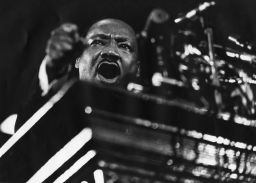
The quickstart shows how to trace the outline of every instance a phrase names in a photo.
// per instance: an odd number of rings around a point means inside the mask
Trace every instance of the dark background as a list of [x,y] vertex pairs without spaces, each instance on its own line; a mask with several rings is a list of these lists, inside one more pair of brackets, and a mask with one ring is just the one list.
[[[0,122],[10,114],[17,112],[29,93],[32,80],[36,77],[39,66],[45,54],[45,46],[51,31],[62,23],[67,22],[72,22],[76,24],[80,27],[81,32],[86,32],[86,28],[99,19],[109,17],[122,19],[134,27],[137,33],[142,30],[148,15],[153,8],[162,8],[169,13],[172,21],[179,13],[185,12],[197,6],[202,0],[95,0],[91,1],[81,0],[12,0],[2,0],[0,3],[0,96]],[[220,38],[224,38],[231,34],[239,35],[243,39],[256,44],[256,0],[216,0],[217,5],[209,11],[207,16],[211,19],[215,30],[214,34]]]

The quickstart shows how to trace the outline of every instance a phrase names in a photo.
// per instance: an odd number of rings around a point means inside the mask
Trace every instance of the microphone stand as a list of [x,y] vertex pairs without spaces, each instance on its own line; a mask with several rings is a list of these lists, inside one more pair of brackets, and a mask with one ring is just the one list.
[[[205,33],[207,37],[208,55],[210,60],[209,60],[211,68],[211,75],[212,83],[214,90],[214,98],[216,110],[216,113],[214,114],[221,114],[223,107],[224,109],[222,95],[220,91],[219,92],[220,86],[220,81],[218,77],[217,63],[216,62],[214,46],[213,32],[213,28],[208,25],[210,24],[206,24],[205,20],[203,16],[199,15],[199,19],[202,27],[204,29],[204,33]],[[221,147],[217,148],[216,159],[217,163],[218,161],[217,172],[221,173],[220,167],[221,161],[220,163],[220,158],[219,154],[220,152],[220,148]],[[219,136],[219,127],[216,122],[218,121],[214,120],[215,135],[218,136]],[[218,182],[221,182],[221,179],[219,179]]]
[[223,108],[222,97],[221,93],[217,90],[220,88],[220,82],[218,77],[217,66],[216,62],[214,49],[213,44],[213,29],[210,27],[206,27],[204,30],[205,33],[207,37],[208,47],[208,52],[210,60],[211,69],[212,73],[211,77],[212,79],[212,84],[215,88],[214,95],[215,102],[217,109],[217,113],[221,112],[222,108]]

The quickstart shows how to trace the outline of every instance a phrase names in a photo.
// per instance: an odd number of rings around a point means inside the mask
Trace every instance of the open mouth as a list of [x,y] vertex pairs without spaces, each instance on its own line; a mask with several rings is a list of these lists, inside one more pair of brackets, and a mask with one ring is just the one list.
[[100,80],[104,82],[111,83],[115,83],[120,75],[121,75],[121,71],[119,65],[115,62],[106,61],[104,60],[98,65],[97,69],[97,73],[99,77]]

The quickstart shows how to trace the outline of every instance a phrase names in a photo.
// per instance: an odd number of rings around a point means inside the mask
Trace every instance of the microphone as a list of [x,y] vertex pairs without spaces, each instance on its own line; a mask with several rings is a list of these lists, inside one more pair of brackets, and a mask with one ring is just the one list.
[[164,76],[160,73],[157,72],[153,74],[152,78],[152,82],[153,86],[159,87],[163,84],[166,84],[174,86],[183,87],[186,85],[181,81],[175,80],[177,79],[169,78]]
[[165,11],[161,9],[155,9],[151,11],[146,21],[146,23],[143,30],[141,32],[142,37],[146,38],[148,35],[148,33],[149,27],[153,24],[151,23],[160,24],[164,23],[169,20],[169,14]]
[[145,25],[143,29],[140,33],[139,35],[141,47],[145,48],[144,53],[145,53],[141,66],[142,73],[150,80],[152,76],[151,76],[154,72],[158,72],[164,75],[164,76],[168,76],[168,70],[167,68],[169,56],[170,39],[171,33],[169,25],[169,14],[165,11],[162,9],[156,8],[158,9],[153,9],[150,13],[146,21]]
[[180,23],[187,19],[191,19],[197,15],[199,13],[204,11],[210,7],[215,5],[216,3],[213,1],[209,2],[205,2],[201,4],[196,8],[189,11],[184,15],[179,17],[174,20],[175,23]]

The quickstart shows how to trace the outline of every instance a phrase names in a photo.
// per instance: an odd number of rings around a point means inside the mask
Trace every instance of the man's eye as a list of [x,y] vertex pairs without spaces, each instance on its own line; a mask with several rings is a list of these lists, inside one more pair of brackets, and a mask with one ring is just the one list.
[[104,41],[100,40],[93,40],[91,43],[91,45],[104,45]]
[[129,51],[131,51],[131,46],[130,46],[127,44],[119,44],[119,47]]

